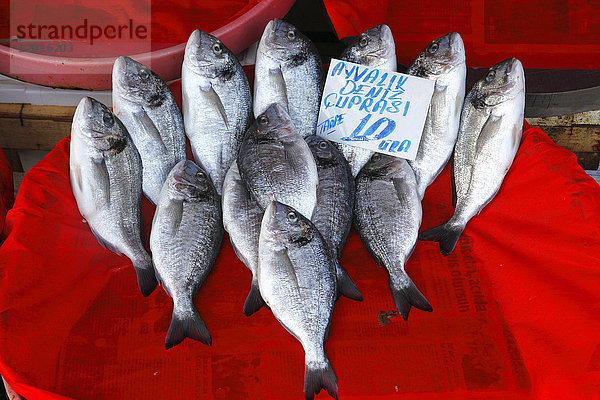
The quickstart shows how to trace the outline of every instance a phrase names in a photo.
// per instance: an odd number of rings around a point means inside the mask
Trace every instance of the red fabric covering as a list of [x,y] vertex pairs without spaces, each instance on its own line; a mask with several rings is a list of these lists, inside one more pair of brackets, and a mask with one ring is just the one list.
[[433,39],[453,31],[459,32],[464,40],[468,67],[488,67],[511,56],[518,57],[526,68],[597,69],[600,62],[600,14],[597,3],[581,0],[536,0],[532,1],[510,0],[445,0],[441,1],[409,0],[404,1],[388,0],[324,0],[329,15],[340,38],[359,34],[363,31],[381,23],[389,24],[395,37],[398,62],[408,66],[414,59]]
[[[0,233],[3,230],[5,217],[7,212],[12,206],[14,197],[13,186],[13,174],[10,166],[1,149],[0,150]],[[2,241],[0,236],[0,238],[0,244]]]
[[[417,399],[537,399],[596,398],[600,390],[600,296],[600,187],[577,165],[573,154],[555,145],[540,129],[528,129],[513,166],[495,200],[469,224],[453,255],[442,257],[436,243],[419,242],[406,269],[434,307],[434,313],[413,310],[407,323],[397,316],[386,327],[378,324],[377,313],[394,309],[385,270],[377,267],[353,230],[341,260],[365,297],[363,304],[342,298],[336,305],[326,349],[338,378],[340,398]],[[194,300],[213,337],[212,348],[190,340],[166,352],[163,343],[170,322],[172,302],[160,287],[148,298],[141,297],[130,261],[101,247],[81,218],[71,191],[68,172],[69,139],[64,140],[24,177],[15,205],[6,219],[6,241],[0,249],[0,373],[17,392],[29,399],[139,399],[194,398],[210,399],[302,398],[304,364],[301,346],[265,309],[246,319],[241,310],[250,284],[250,273],[236,257],[226,236],[216,265]],[[423,230],[445,221],[452,213],[449,169],[428,189],[424,201]],[[144,198],[143,212],[147,238],[154,209]]]

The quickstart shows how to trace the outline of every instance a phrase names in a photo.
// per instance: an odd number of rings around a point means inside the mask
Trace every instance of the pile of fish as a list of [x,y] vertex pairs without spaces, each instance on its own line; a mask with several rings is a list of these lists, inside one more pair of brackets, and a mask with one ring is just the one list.
[[[291,24],[276,19],[267,24],[257,49],[254,95],[239,61],[218,39],[197,29],[187,41],[182,69],[182,112],[178,108],[166,83],[147,67],[127,57],[118,57],[113,68],[113,111],[88,96],[79,102],[72,124],[70,170],[72,187],[78,207],[100,244],[132,259],[141,292],[147,297],[159,283],[173,300],[172,320],[165,341],[167,350],[188,337],[211,345],[211,336],[192,301],[212,268],[226,230],[236,253],[253,275],[243,310],[248,317],[266,305],[277,320],[301,343],[305,351],[305,397],[311,400],[322,388],[337,399],[337,379],[324,349],[335,301],[341,295],[360,301],[363,295],[338,261],[352,224],[375,261],[388,270],[390,291],[399,312],[406,320],[412,307],[432,312],[432,306],[404,270],[418,238],[438,241],[443,255],[451,252],[469,220],[491,201],[499,189],[519,146],[524,106],[524,80],[521,62],[512,58],[493,66],[465,97],[465,50],[459,33],[452,33],[432,41],[407,70],[408,74],[435,80],[435,88],[416,158],[413,162],[330,141],[314,135],[325,76],[320,57],[313,43]],[[340,57],[344,60],[396,72],[395,44],[390,28],[381,24],[357,36]],[[456,211],[447,223],[419,234],[424,193],[452,157]],[[144,250],[140,201],[143,193],[156,207],[150,238],[151,256]],[[186,159],[186,136],[190,143],[194,161]]]

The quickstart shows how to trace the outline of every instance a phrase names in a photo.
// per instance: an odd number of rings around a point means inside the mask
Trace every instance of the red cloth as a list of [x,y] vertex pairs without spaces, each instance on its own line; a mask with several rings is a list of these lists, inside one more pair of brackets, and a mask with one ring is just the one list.
[[[336,304],[326,349],[337,376],[340,398],[415,399],[534,399],[597,398],[600,388],[600,296],[600,187],[576,164],[575,155],[553,144],[540,129],[527,129],[516,160],[495,200],[469,223],[452,256],[442,257],[436,243],[419,242],[406,270],[434,307],[433,314],[413,309],[407,323],[397,316],[386,326],[378,324],[378,313],[395,309],[385,270],[377,267],[353,230],[340,260],[364,295],[363,304],[342,298]],[[15,205],[6,218],[6,241],[0,249],[0,373],[18,393],[29,399],[136,399],[197,398],[207,399],[302,398],[304,361],[301,345],[264,309],[247,319],[241,312],[252,276],[235,255],[226,236],[214,269],[194,300],[214,340],[211,348],[189,339],[165,352],[164,341],[171,317],[172,302],[160,287],[148,298],[141,297],[130,261],[101,247],[80,216],[69,184],[69,141],[67,137],[24,177]],[[445,221],[452,213],[449,167],[427,191],[423,204],[423,230]],[[147,239],[154,207],[144,198],[143,213]]]
[[352,36],[381,23],[387,23],[393,31],[398,61],[407,66],[434,39],[453,31],[459,32],[465,43],[468,67],[488,67],[509,57],[518,57],[526,68],[597,69],[600,62],[600,11],[597,3],[584,0],[535,0],[531,1],[511,0],[446,0],[440,1],[408,0],[404,1],[390,0],[323,0],[339,37]]
[[[5,217],[7,212],[12,206],[14,197],[13,186],[13,176],[12,169],[1,149],[0,150],[0,233],[3,230]],[[2,241],[0,236],[0,238],[0,244]]]

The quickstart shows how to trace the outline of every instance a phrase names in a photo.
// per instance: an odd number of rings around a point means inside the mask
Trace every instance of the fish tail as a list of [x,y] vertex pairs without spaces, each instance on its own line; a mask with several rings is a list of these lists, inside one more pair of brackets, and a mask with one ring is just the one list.
[[439,242],[441,252],[445,257],[453,251],[459,238],[464,230],[464,226],[450,225],[449,222],[441,225],[424,231],[419,234],[418,239],[426,241],[434,241]]
[[337,270],[337,285],[339,293],[344,296],[350,299],[358,301],[363,301],[363,297],[361,293],[353,281],[344,268],[338,265]]
[[246,299],[244,305],[243,311],[245,316],[249,316],[253,314],[262,308],[265,304],[265,303],[260,293],[257,280],[253,279],[250,290]]
[[[158,283],[155,275],[155,271],[153,266],[151,260],[145,260],[142,262],[135,262],[133,263],[137,278],[138,285],[141,292],[144,297],[149,296],[153,292],[156,287]],[[149,255],[147,259],[150,259]]]
[[165,339],[165,345],[167,350],[183,341],[185,337],[191,338],[207,345],[212,345],[212,339],[208,330],[204,322],[194,307],[192,314],[183,316],[174,311],[172,317],[171,323]]
[[337,379],[330,364],[329,360],[325,357],[325,364],[319,363],[306,362],[305,367],[305,375],[304,386],[305,400],[313,400],[315,395],[319,393],[322,389],[325,389],[333,399],[338,399],[337,386]]
[[412,307],[413,306],[424,311],[433,311],[431,304],[419,290],[411,279],[406,274],[405,279],[409,282],[405,282],[401,285],[394,285],[390,280],[390,287],[394,301],[399,313],[400,313],[404,320],[408,319],[409,312]]

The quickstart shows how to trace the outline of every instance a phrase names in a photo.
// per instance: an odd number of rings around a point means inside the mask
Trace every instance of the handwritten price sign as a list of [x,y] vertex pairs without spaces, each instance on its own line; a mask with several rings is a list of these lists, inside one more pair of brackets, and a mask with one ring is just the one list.
[[351,145],[411,160],[415,159],[434,88],[435,82],[431,80],[332,59],[329,69],[321,102],[317,130],[319,136],[337,142]]

